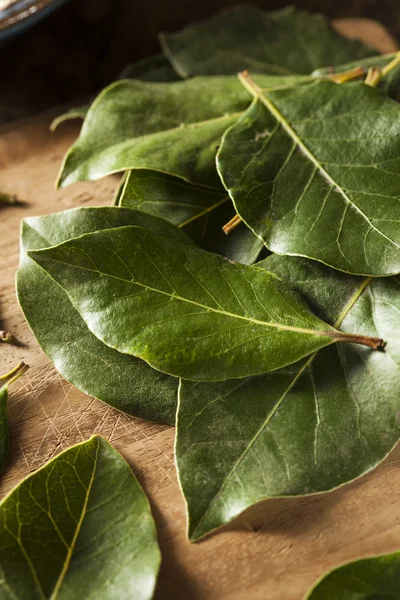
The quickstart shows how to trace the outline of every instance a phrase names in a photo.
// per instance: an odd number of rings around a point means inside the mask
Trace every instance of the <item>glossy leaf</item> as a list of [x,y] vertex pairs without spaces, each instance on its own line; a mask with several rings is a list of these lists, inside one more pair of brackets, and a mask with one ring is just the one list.
[[400,105],[377,90],[360,83],[338,84],[322,82],[262,94],[246,77],[243,82],[258,96],[248,110],[224,136],[218,159],[218,167],[222,178],[234,201],[237,211],[242,218],[264,242],[271,251],[282,254],[299,255],[318,260],[335,268],[351,273],[377,276],[395,274],[400,271],[400,161],[398,149],[400,133]]
[[[223,133],[251,103],[251,96],[240,84],[235,76],[206,78],[202,76],[188,81],[169,83],[154,83],[131,80],[118,81],[104,90],[93,103],[88,113],[79,138],[67,154],[61,172],[58,185],[62,187],[81,180],[95,180],[112,173],[135,168],[155,170],[175,175],[192,182],[211,187],[221,188],[221,183],[215,168],[215,156]],[[286,85],[309,80],[302,77],[286,78],[261,75],[257,80],[264,87]]]
[[284,75],[297,74],[307,74],[319,67],[340,65],[351,60],[363,58],[375,53],[357,41],[343,38],[332,29],[328,19],[319,14],[313,14],[290,7],[274,12],[266,12],[255,7],[242,5],[221,13],[209,20],[191,25],[178,32],[161,34],[160,38],[165,53],[179,75],[183,77],[210,74],[232,74],[247,69],[260,73]]
[[136,226],[94,232],[51,248],[27,253],[61,285],[93,334],[105,343],[121,352],[138,356],[161,371],[188,379],[209,381],[244,377],[273,370],[293,362],[337,341],[347,341],[355,339],[337,331],[313,315],[301,298],[276,276],[257,267],[240,265],[194,247],[164,238]]
[[7,496],[0,505],[0,597],[5,599],[54,600],[73,600],[80,598],[131,600],[150,600],[153,594],[160,563],[160,553],[157,542],[155,526],[147,498],[125,460],[102,437],[93,437],[88,441],[68,449],[26,479]]
[[358,560],[341,566],[333,570],[324,576],[306,596],[305,600],[392,600],[398,598],[400,586],[400,552]]
[[349,344],[337,344],[321,350],[308,359],[264,376],[214,383],[181,382],[177,424],[176,458],[180,481],[188,509],[189,537],[195,540],[233,519],[246,508],[266,498],[303,495],[331,490],[368,472],[384,459],[398,441],[400,432],[400,343],[398,337],[400,306],[400,280],[396,277],[380,279],[361,278],[347,275],[306,259],[272,256],[258,264],[288,281],[301,293],[313,311],[323,319],[345,331],[360,331],[366,335],[384,336],[388,343],[384,353]]
[[223,255],[231,260],[245,264],[252,264],[257,260],[264,246],[262,241],[257,238],[249,228],[243,224],[228,236],[221,230],[226,222],[230,220],[235,213],[232,203],[226,191],[211,190],[190,184],[180,179],[154,171],[136,169],[129,172],[118,195],[117,201],[119,206],[135,209],[163,218],[176,225],[188,234],[199,246],[208,251]]
[[129,414],[150,420],[174,424],[178,381],[153,370],[144,362],[118,352],[105,345],[91,333],[63,290],[33,261],[26,256],[27,250],[43,248],[92,231],[130,224],[142,225],[174,239],[188,240],[184,233],[162,220],[133,210],[106,207],[74,209],[43,217],[25,219],[22,226],[21,262],[17,277],[17,294],[23,312],[39,344],[55,365],[61,375],[81,390]]

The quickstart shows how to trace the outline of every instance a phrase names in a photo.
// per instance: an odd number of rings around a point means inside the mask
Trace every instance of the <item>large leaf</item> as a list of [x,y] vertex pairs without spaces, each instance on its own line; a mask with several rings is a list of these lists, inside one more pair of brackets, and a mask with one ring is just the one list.
[[178,178],[154,171],[137,169],[129,172],[118,195],[117,201],[119,206],[133,208],[165,219],[181,228],[203,249],[225,256],[231,260],[245,264],[252,264],[257,260],[264,245],[244,223],[237,228],[228,237],[221,229],[231,218],[235,213],[232,203],[226,191],[213,190],[192,185]]
[[[168,83],[154,83],[131,80],[118,81],[104,90],[93,103],[85,120],[80,137],[68,152],[63,165],[58,184],[64,186],[82,180],[95,180],[111,173],[136,168],[146,168],[172,174],[202,185],[221,188],[221,184],[215,168],[215,155],[223,133],[249,105],[251,97],[234,76],[222,77],[199,77],[188,81]],[[284,85],[309,79],[296,77],[286,78],[269,76],[261,76],[256,79],[264,87]]]
[[363,559],[340,566],[324,576],[306,596],[305,600],[394,600],[399,598],[400,582],[400,552]]
[[147,498],[124,459],[102,437],[93,437],[88,441],[68,449],[25,480],[7,496],[0,505],[0,597],[5,600],[19,599],[32,600],[74,600],[78,598],[106,600],[148,600],[152,598],[160,562],[155,526]]
[[219,256],[157,235],[138,227],[123,227],[88,234],[51,248],[27,253],[62,286],[91,331],[106,344],[122,352],[140,357],[156,368],[169,374],[195,380],[223,380],[229,377],[238,378],[270,371],[292,363],[314,351],[338,341],[366,341],[337,331],[313,315],[299,295],[291,290],[285,282],[261,268],[233,263]]
[[165,33],[160,36],[164,51],[179,75],[185,77],[202,74],[231,74],[247,69],[257,72],[269,74],[307,74],[319,67],[340,65],[351,60],[363,58],[375,53],[357,41],[343,38],[332,29],[328,19],[318,14],[312,14],[290,7],[274,12],[266,12],[251,6],[238,6],[228,11],[223,12],[209,20],[191,25],[180,31],[173,33]]
[[153,370],[144,362],[118,352],[105,345],[91,333],[63,290],[33,261],[26,254],[27,250],[44,248],[88,232],[131,224],[141,225],[175,239],[186,240],[185,234],[163,220],[133,210],[106,207],[74,209],[43,217],[25,219],[22,226],[21,251],[21,262],[17,277],[17,292],[20,305],[31,328],[40,345],[62,375],[81,390],[129,414],[147,419],[174,424],[177,390],[177,381]]
[[400,305],[400,278],[367,279],[347,275],[306,259],[273,255],[259,264],[292,283],[320,317],[345,331],[359,330],[366,335],[382,335],[388,340],[387,351],[381,354],[356,345],[338,344],[321,350],[307,360],[264,376],[216,383],[181,382],[177,424],[176,459],[181,484],[188,508],[189,536],[195,540],[231,520],[247,507],[266,498],[301,495],[327,491],[359,477],[373,468],[387,455],[399,439],[400,427],[400,342],[398,337]]
[[361,83],[341,85],[325,82],[262,93],[252,81],[244,76],[243,81],[257,96],[250,108],[224,136],[218,159],[219,171],[241,217],[273,252],[309,257],[349,273],[377,276],[395,274],[400,271],[400,161],[398,147],[400,132],[400,105],[379,91]]

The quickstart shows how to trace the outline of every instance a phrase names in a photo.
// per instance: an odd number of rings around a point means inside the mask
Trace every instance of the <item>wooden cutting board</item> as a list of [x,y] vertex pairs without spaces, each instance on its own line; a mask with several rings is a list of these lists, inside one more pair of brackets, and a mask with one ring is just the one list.
[[[6,372],[22,359],[31,366],[26,376],[12,387],[10,403],[10,426],[11,444],[8,465],[0,481],[0,498],[24,477],[66,448],[98,432],[109,440],[128,460],[150,498],[157,524],[163,559],[156,595],[157,599],[212,600],[226,598],[234,600],[300,600],[313,581],[331,567],[358,557],[400,549],[400,451],[399,446],[378,469],[367,476],[332,493],[297,499],[269,500],[254,507],[220,532],[197,544],[191,544],[186,540],[184,503],[177,484],[173,455],[174,429],[128,417],[81,393],[60,376],[38,346],[25,322],[16,300],[14,282],[18,261],[19,224],[22,217],[59,211],[72,207],[110,204],[118,178],[114,177],[99,182],[72,186],[55,192],[54,183],[63,155],[78,133],[77,124],[65,123],[54,135],[49,132],[50,115],[15,124],[0,134],[0,190],[15,194],[27,204],[0,210],[0,317],[2,327],[13,332],[25,346],[18,348],[0,345],[0,373]],[[396,50],[395,43],[379,24],[365,20],[345,20],[337,23],[337,27],[347,35],[361,37],[384,53]]]

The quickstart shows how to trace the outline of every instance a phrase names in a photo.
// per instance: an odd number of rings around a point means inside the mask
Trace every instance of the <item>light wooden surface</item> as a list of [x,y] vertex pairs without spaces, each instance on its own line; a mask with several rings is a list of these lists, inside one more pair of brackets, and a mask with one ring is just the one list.
[[[195,545],[186,542],[184,503],[177,485],[173,456],[174,429],[127,417],[81,393],[61,378],[39,348],[23,318],[15,298],[14,279],[18,263],[19,222],[24,216],[50,213],[76,206],[110,204],[117,178],[110,178],[100,182],[73,186],[61,191],[54,191],[54,182],[63,155],[77,134],[77,126],[71,123],[63,125],[56,134],[48,133],[49,117],[39,117],[24,123],[19,123],[0,135],[0,190],[16,194],[27,206],[0,209],[0,325],[13,332],[26,346],[19,348],[0,345],[0,373],[6,372],[22,359],[32,367],[24,378],[13,386],[10,402],[10,426],[11,444],[8,466],[0,482],[1,497],[26,476],[56,454],[96,432],[107,438],[130,463],[150,498],[156,518],[163,558],[157,593],[157,599],[211,600],[225,598],[236,600],[299,600],[316,578],[329,568],[357,557],[400,549],[400,452],[399,446],[379,468],[367,476],[330,494],[298,499],[269,500],[251,509],[224,530]],[[384,52],[394,51],[394,43],[376,23],[353,20],[339,24],[342,31],[362,37]]]

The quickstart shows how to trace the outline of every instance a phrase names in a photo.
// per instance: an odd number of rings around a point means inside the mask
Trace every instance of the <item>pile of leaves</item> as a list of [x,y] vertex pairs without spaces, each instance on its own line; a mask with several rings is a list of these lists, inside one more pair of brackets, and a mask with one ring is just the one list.
[[188,514],[188,535],[193,542],[234,518],[246,508],[266,498],[310,494],[331,490],[368,472],[385,458],[400,438],[400,343],[398,336],[400,301],[400,104],[400,56],[380,56],[357,41],[341,38],[324,18],[290,8],[270,14],[251,7],[240,7],[160,39],[164,53],[132,67],[122,79],[103,90],[93,103],[60,117],[54,127],[67,118],[84,117],[81,134],[66,156],[58,180],[59,187],[120,172],[124,175],[111,207],[73,209],[56,214],[23,220],[21,239],[21,262],[17,277],[18,300],[35,337],[61,374],[79,389],[132,416],[176,426],[176,464]]

